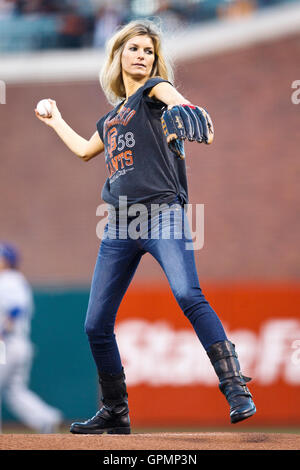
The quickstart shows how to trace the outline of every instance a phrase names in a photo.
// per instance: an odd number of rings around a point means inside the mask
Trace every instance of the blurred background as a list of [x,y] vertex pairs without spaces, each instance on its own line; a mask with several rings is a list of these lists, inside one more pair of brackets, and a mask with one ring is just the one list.
[[[150,17],[160,24],[164,33],[165,49],[174,63],[176,88],[189,100],[208,109],[215,124],[215,143],[208,148],[190,143],[186,144],[190,204],[205,204],[205,246],[195,253],[200,282],[207,298],[220,317],[239,354],[243,372],[254,379],[249,385],[257,405],[257,414],[234,430],[243,428],[300,431],[299,387],[300,383],[300,264],[299,247],[300,231],[299,208],[300,196],[299,129],[300,107],[300,2],[295,0],[128,0],[118,1],[90,0],[0,0],[0,76],[1,88],[0,121],[1,164],[0,177],[0,240],[8,240],[20,248],[23,272],[33,287],[35,309],[31,335],[35,353],[30,378],[30,388],[63,413],[63,431],[71,421],[91,417],[99,406],[96,371],[84,331],[84,322],[94,265],[100,241],[95,232],[100,217],[95,214],[101,201],[101,190],[107,175],[102,155],[86,163],[73,156],[53,131],[36,119],[33,109],[41,98],[54,98],[64,118],[82,137],[88,138],[96,131],[96,121],[111,109],[99,85],[98,74],[103,62],[105,42],[119,25],[136,18]],[[116,331],[127,378],[133,431],[165,429],[224,429],[229,423],[227,404],[217,388],[216,377],[193,331],[175,301],[160,266],[149,256],[145,254],[119,310]],[[3,432],[24,432],[24,428],[4,404],[3,409]]]

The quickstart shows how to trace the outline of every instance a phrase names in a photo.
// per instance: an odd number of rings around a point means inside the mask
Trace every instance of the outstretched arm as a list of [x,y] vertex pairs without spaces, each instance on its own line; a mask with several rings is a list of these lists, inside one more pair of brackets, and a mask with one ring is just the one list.
[[204,142],[207,144],[212,144],[214,137],[214,130],[212,121],[208,113],[205,109],[198,106],[194,106],[191,102],[187,100],[169,83],[162,82],[153,87],[148,96],[155,97],[167,105],[168,109],[163,112],[161,119],[163,131],[167,139],[168,146],[180,159],[184,159],[185,155],[183,142],[186,138],[190,141],[196,141],[200,143]]
[[149,97],[154,97],[166,104],[170,110],[174,106],[182,104],[192,104],[188,100],[183,97],[170,83],[165,82],[161,82],[154,86],[149,93]]
[[63,119],[54,100],[50,100],[52,111],[51,117],[41,117],[35,108],[35,113],[38,119],[54,129],[57,134],[71,151],[84,161],[88,161],[100,153],[104,150],[104,145],[97,131],[93,134],[89,140],[82,137],[73,130]]

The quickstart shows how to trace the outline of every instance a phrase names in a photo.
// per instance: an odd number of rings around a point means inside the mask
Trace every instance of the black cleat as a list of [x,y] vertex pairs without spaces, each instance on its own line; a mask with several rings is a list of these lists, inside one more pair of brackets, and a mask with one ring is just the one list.
[[90,419],[84,422],[76,422],[71,424],[70,432],[76,434],[101,434],[105,433],[112,434],[131,434],[128,401],[128,397],[123,367],[122,371],[116,375],[99,372],[99,382],[101,386],[102,394],[102,400],[103,405],[97,413]]
[[124,404],[113,407],[109,407],[105,405],[97,412],[95,416],[88,420],[84,422],[73,422],[70,428],[70,432],[76,434],[101,434],[105,433],[110,434],[131,434],[128,406],[124,402]]
[[225,341],[215,343],[208,349],[207,353],[219,379],[219,388],[227,400],[230,406],[230,418],[232,425],[250,417],[256,413],[256,408],[249,390],[246,385],[251,379],[242,375],[237,354],[235,350],[235,345],[226,339]]
[[234,424],[250,417],[256,413],[256,408],[254,403],[252,399],[252,395],[242,379],[238,377],[233,377],[233,378],[222,383],[220,383],[219,387],[221,391],[225,396],[230,406],[230,415],[231,423]]

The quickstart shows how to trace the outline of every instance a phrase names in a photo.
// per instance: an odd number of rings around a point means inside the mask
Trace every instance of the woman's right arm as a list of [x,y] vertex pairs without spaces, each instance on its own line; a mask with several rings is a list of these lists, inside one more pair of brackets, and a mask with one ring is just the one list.
[[35,113],[38,119],[54,129],[58,135],[71,151],[84,161],[88,161],[100,153],[104,150],[104,145],[97,130],[89,140],[82,137],[73,130],[63,119],[54,100],[48,100],[51,102],[52,114],[50,118],[43,117],[39,115],[35,108]]

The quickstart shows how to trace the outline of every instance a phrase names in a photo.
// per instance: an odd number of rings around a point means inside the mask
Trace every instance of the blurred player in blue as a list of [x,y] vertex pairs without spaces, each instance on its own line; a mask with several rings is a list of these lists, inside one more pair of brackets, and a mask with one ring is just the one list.
[[[33,299],[31,287],[19,269],[20,257],[17,249],[9,243],[0,242],[0,337],[1,345],[0,376],[0,398],[17,419],[30,428],[40,433],[54,433],[58,428],[62,419],[61,412],[47,404],[34,393],[28,389],[28,385],[33,355],[33,348],[30,339],[31,320],[33,312]],[[0,421],[0,432],[1,430],[1,419]]]

